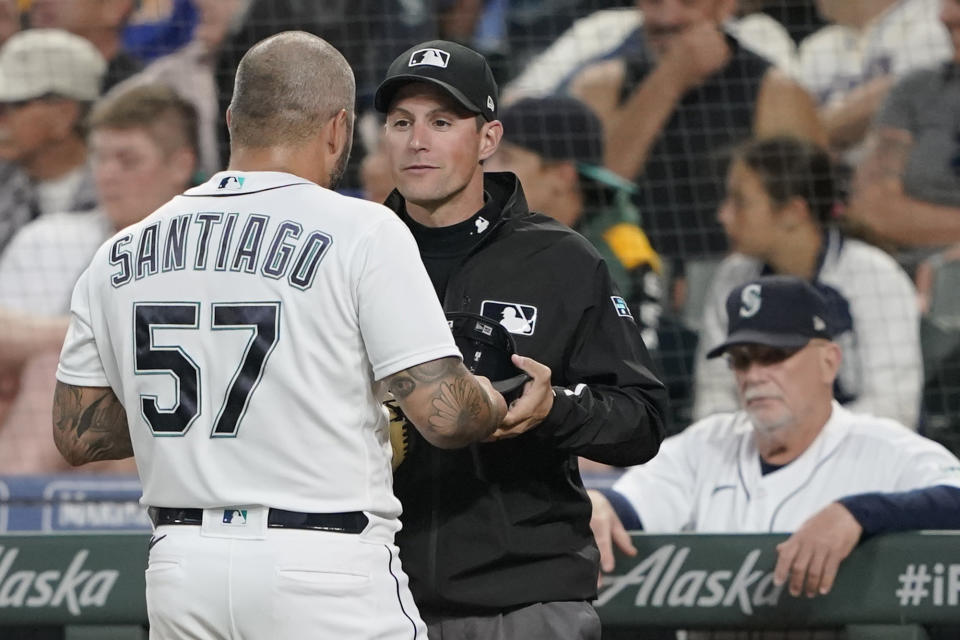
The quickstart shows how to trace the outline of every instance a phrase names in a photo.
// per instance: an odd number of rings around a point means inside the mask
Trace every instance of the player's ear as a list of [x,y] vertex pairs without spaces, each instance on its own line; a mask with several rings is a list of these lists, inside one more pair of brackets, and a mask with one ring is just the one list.
[[479,160],[485,160],[493,155],[498,148],[503,135],[503,129],[500,121],[495,120],[493,121],[484,123],[480,131],[481,140],[480,144],[479,155]]
[[328,121],[329,133],[327,138],[328,152],[334,157],[339,157],[348,147],[351,141],[352,133],[353,117],[352,113],[345,109],[341,109]]

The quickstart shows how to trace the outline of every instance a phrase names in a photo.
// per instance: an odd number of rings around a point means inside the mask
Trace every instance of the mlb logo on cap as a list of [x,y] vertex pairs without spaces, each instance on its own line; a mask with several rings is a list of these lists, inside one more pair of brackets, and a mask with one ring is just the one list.
[[374,107],[382,113],[388,113],[398,89],[409,83],[423,83],[432,84],[442,89],[457,103],[471,113],[482,115],[487,122],[497,119],[498,88],[491,69],[483,55],[469,48],[454,42],[445,40],[431,40],[416,44],[399,55],[391,64],[383,81],[379,86],[374,96]]
[[443,68],[447,67],[450,55],[449,53],[440,49],[432,48],[424,48],[413,52],[410,57],[408,66],[413,67],[423,65],[428,65]]

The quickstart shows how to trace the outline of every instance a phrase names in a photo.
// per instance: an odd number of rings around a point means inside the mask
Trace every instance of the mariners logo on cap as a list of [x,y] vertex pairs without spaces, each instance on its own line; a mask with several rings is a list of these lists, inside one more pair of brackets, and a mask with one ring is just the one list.
[[741,306],[738,314],[743,318],[751,318],[759,312],[761,305],[761,285],[754,283],[744,287],[741,294]]
[[433,66],[441,68],[446,68],[448,64],[450,55],[448,52],[439,49],[431,48],[415,50],[411,55],[408,65],[410,67],[425,65]]

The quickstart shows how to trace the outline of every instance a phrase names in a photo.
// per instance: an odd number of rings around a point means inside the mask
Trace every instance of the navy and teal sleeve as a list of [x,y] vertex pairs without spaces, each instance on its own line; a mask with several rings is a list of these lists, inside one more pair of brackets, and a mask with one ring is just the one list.
[[912,530],[960,530],[960,488],[946,485],[936,486],[901,492],[883,493],[877,492],[852,495],[838,500],[842,505],[847,508],[863,529],[862,539],[881,533]]

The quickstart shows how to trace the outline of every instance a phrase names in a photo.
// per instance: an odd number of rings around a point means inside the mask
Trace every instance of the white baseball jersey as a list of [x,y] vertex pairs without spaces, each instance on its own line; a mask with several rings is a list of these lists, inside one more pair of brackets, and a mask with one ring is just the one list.
[[648,463],[629,469],[612,487],[627,497],[639,516],[645,532],[753,533],[794,531],[811,516],[833,501],[856,493],[904,491],[938,485],[960,486],[960,461],[944,447],[888,419],[853,413],[834,402],[830,419],[808,449],[791,463],[763,476],[752,427],[745,412],[717,414],[692,425],[683,432],[664,441],[657,456]]
[[938,18],[940,0],[900,0],[860,30],[841,25],[828,25],[804,39],[798,51],[798,79],[816,98],[822,106],[840,102],[853,89],[875,78],[889,74],[900,75],[911,70],[932,65],[952,57],[953,50],[948,32]]
[[146,219],[118,233],[101,246],[73,292],[71,323],[56,377],[77,386],[112,387],[125,407],[146,505],[190,508],[259,505],[304,512],[366,511],[391,541],[401,507],[393,494],[386,418],[380,406],[381,379],[417,364],[459,354],[409,231],[396,215],[381,205],[342,196],[294,175],[271,172],[225,172],[175,198]]

